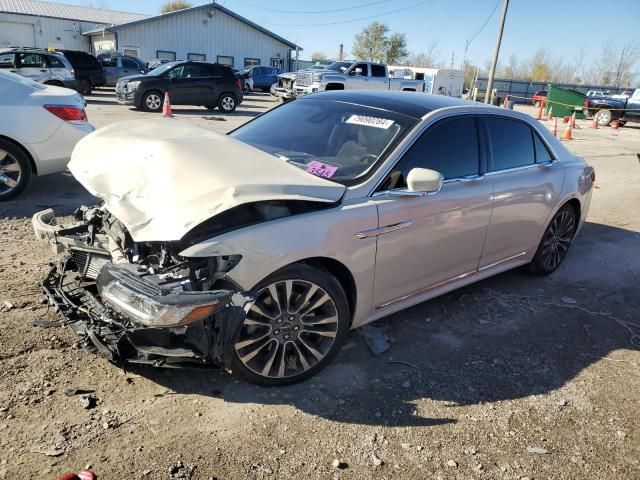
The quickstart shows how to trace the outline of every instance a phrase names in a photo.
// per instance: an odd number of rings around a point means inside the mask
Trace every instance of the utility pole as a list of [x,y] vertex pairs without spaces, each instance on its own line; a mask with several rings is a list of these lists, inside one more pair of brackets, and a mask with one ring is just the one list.
[[501,42],[509,3],[509,0],[504,0],[503,8],[501,16],[500,21],[496,43],[491,66],[489,74],[487,86],[485,94],[485,102],[487,105],[491,101],[493,82],[498,59]]

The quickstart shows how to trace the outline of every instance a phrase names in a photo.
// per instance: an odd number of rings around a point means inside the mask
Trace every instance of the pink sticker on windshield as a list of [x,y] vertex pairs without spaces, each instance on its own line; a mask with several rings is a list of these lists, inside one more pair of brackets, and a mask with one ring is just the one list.
[[317,161],[311,161],[308,165],[305,171],[317,176],[325,178],[330,178],[334,175],[338,168],[337,166],[334,166]]

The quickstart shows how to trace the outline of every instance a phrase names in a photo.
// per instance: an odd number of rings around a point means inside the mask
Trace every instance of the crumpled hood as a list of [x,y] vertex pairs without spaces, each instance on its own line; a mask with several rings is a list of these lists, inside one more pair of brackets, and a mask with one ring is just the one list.
[[125,121],[116,123],[100,129],[83,138],[75,148],[68,166],[76,179],[92,194],[104,200],[106,208],[127,227],[134,241],[172,241],[181,239],[189,230],[206,220],[237,205],[264,200],[295,200],[337,202],[346,190],[344,186],[315,176],[269,154],[226,136],[171,118]]

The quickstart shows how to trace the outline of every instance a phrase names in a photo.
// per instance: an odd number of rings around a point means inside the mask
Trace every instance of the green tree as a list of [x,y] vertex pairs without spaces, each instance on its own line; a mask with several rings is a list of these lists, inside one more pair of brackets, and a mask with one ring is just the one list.
[[386,49],[387,35],[389,31],[389,27],[385,24],[381,22],[374,22],[363,29],[363,31],[355,35],[352,52],[355,58],[361,60],[365,60],[378,62],[382,62],[386,56]]
[[407,47],[406,34],[402,33],[394,33],[387,39],[386,63],[390,65],[401,63],[409,54]]
[[170,0],[163,5],[161,9],[161,13],[164,14],[175,11],[191,8],[194,6],[190,2],[183,0]]
[[325,61],[327,60],[327,56],[323,52],[317,51],[312,53],[311,58],[313,62]]

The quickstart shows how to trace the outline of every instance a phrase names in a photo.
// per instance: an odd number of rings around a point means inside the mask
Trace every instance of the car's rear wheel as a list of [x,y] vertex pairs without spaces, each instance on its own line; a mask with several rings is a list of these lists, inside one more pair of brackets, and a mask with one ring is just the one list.
[[0,139],[0,201],[8,200],[17,196],[22,193],[29,183],[32,174],[31,165],[27,156],[19,147],[12,143],[5,140]]
[[90,81],[86,79],[79,79],[78,82],[78,91],[83,95],[89,95],[92,91],[92,86]]
[[256,286],[256,298],[236,336],[232,353],[232,370],[252,383],[268,386],[287,385],[305,380],[323,369],[337,353],[348,332],[350,321],[350,312],[345,292],[336,278],[326,271],[304,264],[294,264],[275,273]]
[[535,107],[538,108],[540,107],[541,103],[541,101],[537,100],[536,100],[534,104]]
[[228,113],[235,111],[237,105],[236,99],[234,95],[229,93],[224,93],[219,97],[218,102],[218,109],[223,112]]
[[566,204],[556,213],[545,232],[530,267],[533,272],[542,275],[549,275],[558,268],[566,256],[576,231],[578,220],[574,209],[571,205]]
[[596,112],[597,121],[599,126],[606,126],[610,124],[612,120],[612,111],[607,109],[603,109]]
[[46,85],[50,85],[62,87],[64,86],[62,82],[58,81],[49,81],[45,82]]
[[151,91],[144,94],[142,101],[142,105],[145,110],[151,112],[160,112],[162,109],[164,97],[162,93],[158,91]]
[[250,87],[248,82],[244,82],[243,87],[243,93],[246,94],[250,92]]

